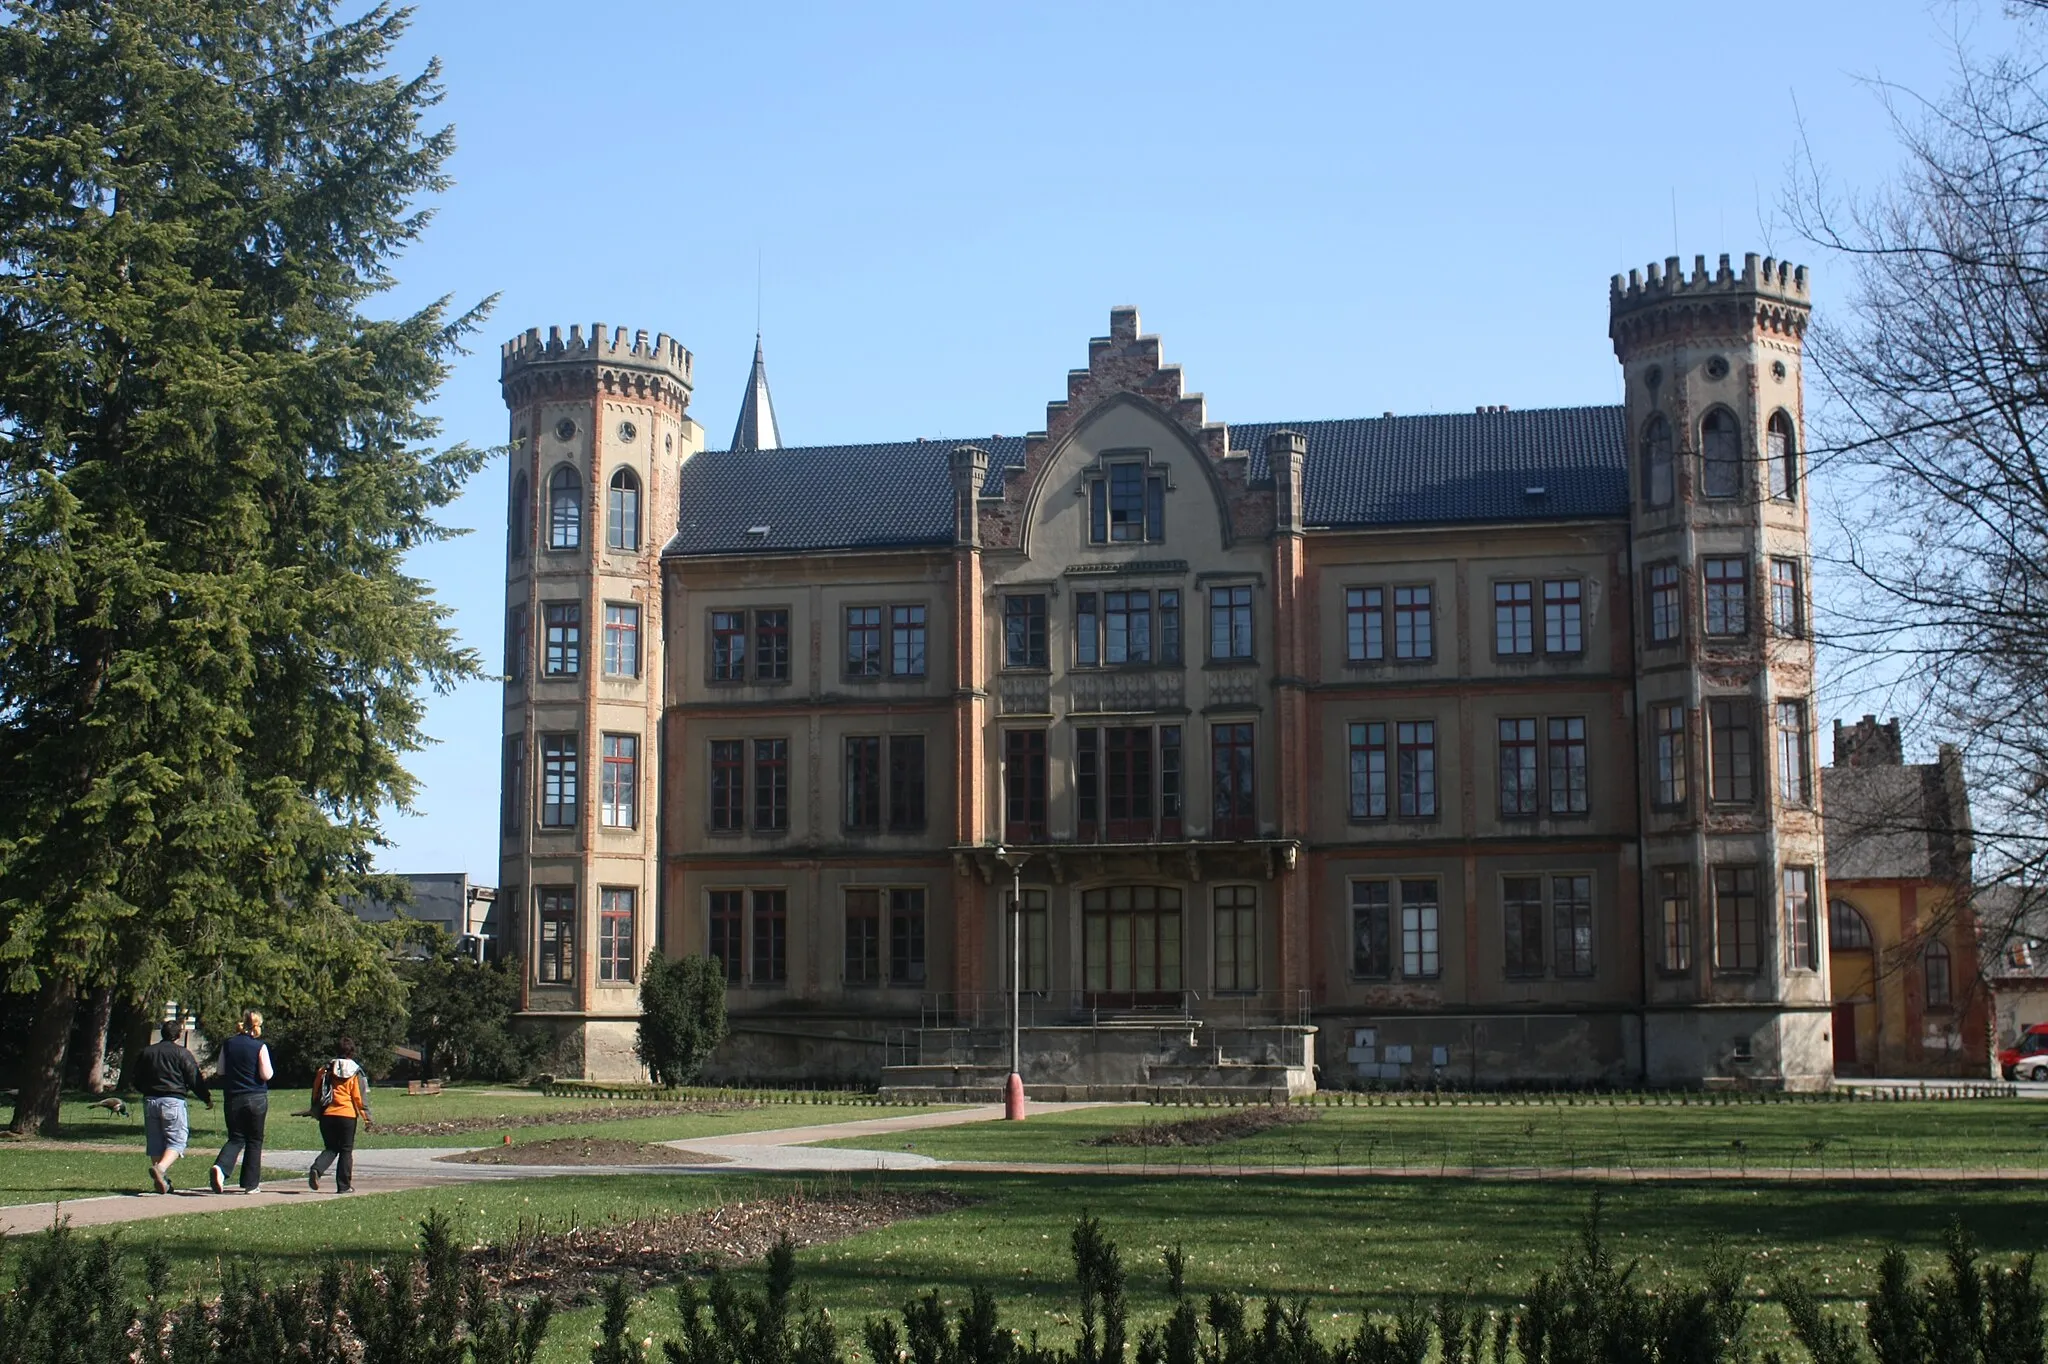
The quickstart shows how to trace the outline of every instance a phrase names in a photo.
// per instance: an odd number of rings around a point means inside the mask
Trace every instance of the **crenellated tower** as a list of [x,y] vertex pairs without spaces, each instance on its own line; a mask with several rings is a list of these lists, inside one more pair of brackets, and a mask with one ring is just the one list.
[[1811,303],[1806,269],[1750,253],[1738,274],[1725,254],[1711,271],[1701,255],[1687,274],[1678,257],[1611,281],[1610,332],[1626,381],[1641,798],[1646,1062],[1651,1082],[1720,1078],[1763,1085],[1818,1087],[1832,1077],[1819,787],[1816,770],[1801,360]]
[[510,415],[500,900],[506,908],[507,945],[522,961],[524,1019],[557,1037],[556,1073],[597,1078],[639,1078],[642,1069],[632,1052],[639,973],[658,936],[659,747],[663,670],[659,553],[676,528],[678,469],[704,442],[688,412],[693,357],[670,337],[597,325],[589,330],[531,329],[501,347],[501,390]]

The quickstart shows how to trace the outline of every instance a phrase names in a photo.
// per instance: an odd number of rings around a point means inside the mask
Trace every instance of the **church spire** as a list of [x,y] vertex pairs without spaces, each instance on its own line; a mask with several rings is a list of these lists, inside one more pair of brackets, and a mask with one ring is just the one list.
[[756,348],[751,372],[730,447],[735,450],[769,450],[781,448],[779,429],[774,412],[767,379],[760,335],[757,331]]

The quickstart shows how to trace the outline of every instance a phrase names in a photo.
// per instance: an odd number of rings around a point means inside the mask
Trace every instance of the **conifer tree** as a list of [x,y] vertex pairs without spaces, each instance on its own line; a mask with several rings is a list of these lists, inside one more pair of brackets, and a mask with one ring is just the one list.
[[420,412],[481,309],[455,316],[444,303],[392,320],[369,315],[398,252],[421,232],[453,140],[423,123],[440,96],[436,66],[404,79],[385,70],[408,14],[382,7],[350,19],[327,0],[10,0],[0,30],[0,987],[36,998],[13,1130],[53,1126],[64,1049],[82,993],[106,983],[137,1003],[307,1005],[310,995],[387,988],[385,955],[339,901],[364,884],[381,812],[414,792],[402,759],[422,744],[423,691],[479,674],[426,585],[403,572],[406,551],[447,533],[433,519],[486,456],[466,447],[434,451],[435,424]]

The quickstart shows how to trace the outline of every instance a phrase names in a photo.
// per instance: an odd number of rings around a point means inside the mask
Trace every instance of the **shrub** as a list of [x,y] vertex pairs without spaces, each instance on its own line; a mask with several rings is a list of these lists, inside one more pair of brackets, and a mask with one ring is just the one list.
[[670,961],[657,950],[648,957],[640,989],[642,1009],[634,1050],[658,1084],[674,1087],[692,1083],[710,1053],[726,1035],[724,971],[716,960],[695,955]]

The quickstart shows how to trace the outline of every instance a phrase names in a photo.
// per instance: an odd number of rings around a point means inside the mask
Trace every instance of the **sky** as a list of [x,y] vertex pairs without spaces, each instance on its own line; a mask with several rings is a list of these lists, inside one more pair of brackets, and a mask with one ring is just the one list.
[[[2012,23],[1995,0],[1727,0],[1709,7],[1623,3],[1047,3],[696,4],[640,0],[422,0],[394,65],[408,75],[438,57],[456,141],[450,188],[383,307],[497,301],[435,405],[446,440],[495,447],[508,435],[497,382],[498,344],[529,327],[597,323],[671,334],[695,354],[693,414],[717,449],[731,436],[759,322],[785,444],[972,437],[1036,430],[1115,304],[1133,304],[1217,421],[1244,422],[1619,402],[1621,377],[1605,331],[1609,276],[1668,256],[1759,251],[1813,264],[1816,309],[1844,302],[1847,276],[1789,229],[1780,207],[1803,156],[1843,195],[1880,189],[1899,167],[1885,91],[1938,95],[1951,78],[1957,46],[2007,47]],[[414,807],[389,816],[382,869],[496,877],[500,684],[479,680],[433,700]],[[495,669],[501,656],[506,465],[498,458],[445,513],[448,525],[477,529],[413,556],[462,636]],[[1821,703],[1823,725],[1861,698]]]

